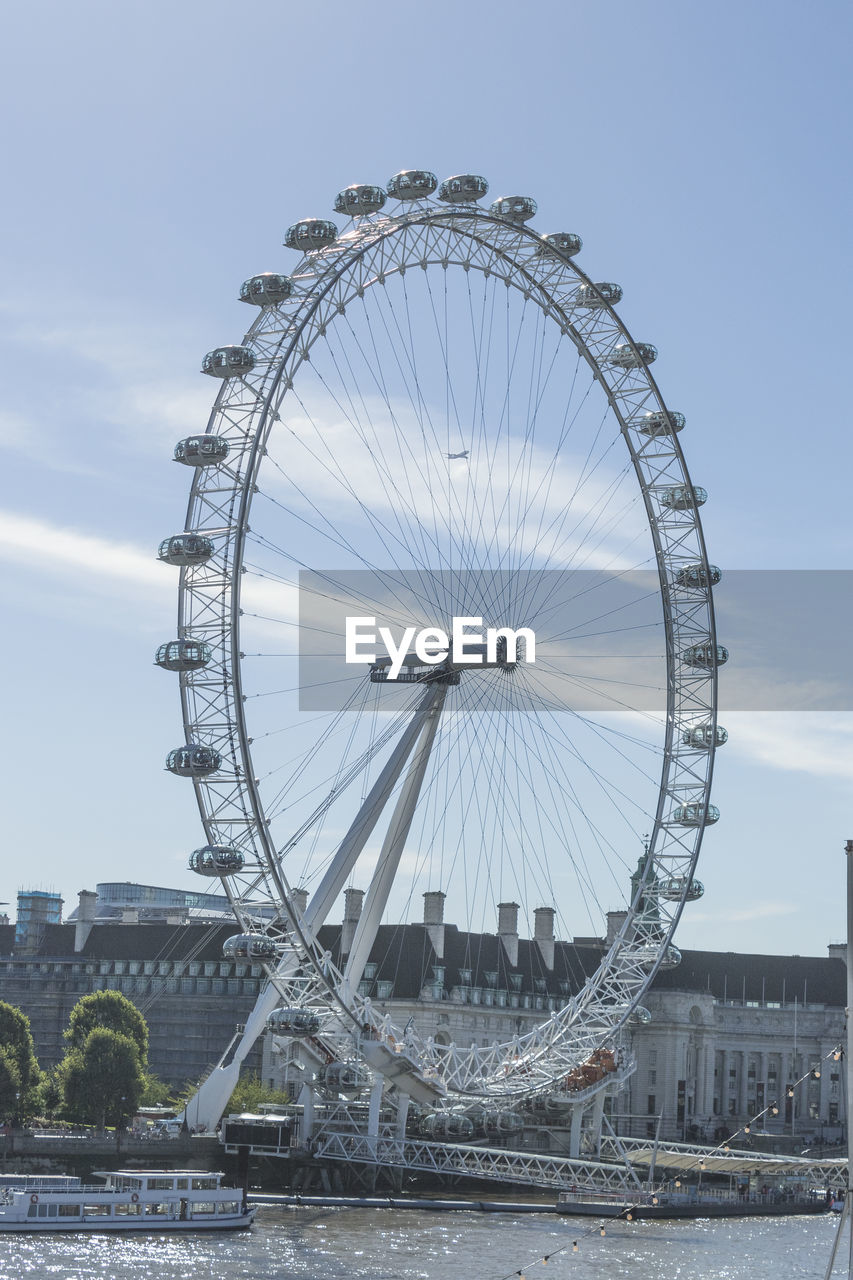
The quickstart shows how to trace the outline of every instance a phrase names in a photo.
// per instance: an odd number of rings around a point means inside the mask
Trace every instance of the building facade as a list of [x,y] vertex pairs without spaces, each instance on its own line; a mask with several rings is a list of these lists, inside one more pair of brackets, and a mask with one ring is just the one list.
[[[608,1101],[614,1128],[634,1136],[712,1140],[738,1129],[774,1102],[779,1114],[765,1116],[756,1128],[789,1139],[793,1148],[841,1139],[846,1124],[844,1062],[832,1056],[845,1035],[846,973],[844,949],[835,947],[827,957],[785,957],[684,950],[680,967],[659,973],[643,1000],[652,1018],[628,1033],[637,1068],[621,1093]],[[196,1080],[219,1059],[246,1020],[265,982],[261,968],[247,961],[223,959],[222,945],[237,927],[216,917],[218,903],[197,904],[216,914],[200,923],[187,901],[146,899],[157,914],[141,922],[127,904],[145,898],[122,887],[99,909],[95,893],[82,891],[73,924],[40,923],[40,934],[21,948],[15,926],[0,924],[0,996],[30,1016],[38,1060],[46,1068],[61,1060],[70,1010],[82,995],[102,989],[119,989],[141,1010],[150,1026],[150,1068],[175,1087]],[[425,894],[423,923],[380,927],[358,989],[401,1027],[413,1016],[421,1033],[441,1043],[478,1044],[512,1040],[563,1006],[598,966],[608,940],[593,938],[560,941],[554,937],[554,912],[545,907],[535,911],[531,938],[521,936],[517,903],[498,905],[495,934],[465,932],[444,920],[444,895]],[[295,1092],[320,1071],[309,1044],[268,1033],[249,1060],[269,1086]],[[363,894],[347,890],[343,923],[322,928],[319,941],[338,966],[344,966],[360,915]]]

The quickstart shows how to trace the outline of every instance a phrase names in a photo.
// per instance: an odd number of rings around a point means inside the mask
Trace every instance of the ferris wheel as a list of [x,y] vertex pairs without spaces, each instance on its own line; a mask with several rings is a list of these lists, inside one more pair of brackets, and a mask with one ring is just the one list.
[[[657,350],[631,336],[615,309],[621,288],[589,277],[577,264],[580,237],[532,230],[536,201],[513,195],[484,206],[486,179],[404,170],[381,186],[350,185],[334,201],[343,226],[321,217],[294,222],[284,237],[293,268],[247,278],[238,296],[257,312],[241,342],[209,351],[201,369],[221,384],[205,432],[179,441],[174,457],[193,471],[185,528],[160,544],[159,559],[180,567],[177,637],[159,648],[156,663],[179,676],[185,741],[168,755],[167,768],[193,782],[207,841],[189,859],[199,876],[221,880],[242,931],[227,943],[228,954],[261,964],[271,979],[271,1024],[282,1036],[319,1038],[332,1076],[369,1067],[421,1100],[520,1098],[542,1093],[612,1039],[633,1016],[656,969],[679,962],[671,937],[685,905],[703,893],[695,871],[704,828],[720,817],[709,798],[715,751],[727,738],[716,717],[717,670],[729,656],[716,639],[712,593],[721,572],[708,562],[698,511],[708,494],[690,481],[679,441],[686,418],[668,407],[650,370]],[[479,1033],[472,1045],[392,1022],[369,977],[405,922],[420,923],[422,902],[445,905],[473,972],[501,905],[545,924],[538,955],[550,994],[534,1027]],[[441,986],[442,954],[427,921],[420,955],[422,986]],[[607,938],[594,973],[573,962],[570,940]],[[346,889],[360,890],[346,941],[329,942]],[[497,992],[519,964],[510,938],[489,980]],[[352,661],[343,652],[346,618],[361,628]],[[551,920],[564,940],[556,974]]]

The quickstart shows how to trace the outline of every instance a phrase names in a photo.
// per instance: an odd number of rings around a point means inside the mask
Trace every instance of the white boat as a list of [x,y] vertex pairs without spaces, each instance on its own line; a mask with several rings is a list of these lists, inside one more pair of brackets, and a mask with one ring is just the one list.
[[83,1185],[76,1179],[63,1180],[65,1185],[45,1185],[55,1180],[6,1178],[0,1192],[0,1231],[90,1231],[103,1232],[201,1230],[220,1230],[246,1227],[252,1224],[256,1209],[245,1204],[242,1190],[222,1185],[223,1174],[191,1170],[128,1170],[112,1172],[98,1172],[93,1175],[104,1180],[104,1185]]

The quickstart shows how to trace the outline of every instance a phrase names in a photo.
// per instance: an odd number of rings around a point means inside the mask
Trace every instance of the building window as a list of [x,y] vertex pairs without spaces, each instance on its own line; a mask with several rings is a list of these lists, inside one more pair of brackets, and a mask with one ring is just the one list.
[[650,1066],[656,1066],[657,1060],[657,1049],[651,1049],[648,1054],[648,1061]]
[[648,1085],[652,1087],[656,1086],[656,1070],[648,1070]]
[[657,1110],[656,1103],[656,1095],[649,1094],[647,1098],[647,1114],[652,1115],[656,1114]]

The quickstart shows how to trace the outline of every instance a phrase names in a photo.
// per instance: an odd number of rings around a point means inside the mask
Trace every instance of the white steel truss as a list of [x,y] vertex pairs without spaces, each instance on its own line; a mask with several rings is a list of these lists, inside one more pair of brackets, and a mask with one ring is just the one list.
[[[669,412],[642,353],[611,305],[581,306],[579,288],[597,288],[575,262],[548,248],[537,232],[471,205],[448,207],[423,199],[398,214],[357,218],[331,247],[306,254],[293,273],[294,294],[279,306],[264,307],[242,341],[255,354],[252,370],[222,384],[207,429],[230,445],[227,461],[195,473],[184,527],[212,539],[215,551],[207,562],[180,570],[178,636],[208,643],[214,656],[204,669],[180,675],[185,741],[208,744],[222,756],[222,768],[193,782],[209,844],[238,847],[245,860],[242,872],[222,878],[241,928],[276,940],[279,959],[264,962],[274,988],[287,1004],[318,1004],[326,1010],[322,1037],[346,1058],[365,1036],[385,1042],[412,1060],[412,1069],[454,1095],[517,1098],[544,1094],[602,1044],[613,1043],[669,949],[697,864],[705,822],[686,827],[673,816],[685,802],[707,813],[716,738],[716,658],[699,668],[684,661],[685,651],[717,644],[708,562],[695,500],[679,508],[667,500],[674,489],[694,493],[675,430],[647,434],[644,415]],[[333,858],[329,874],[301,914],[283,868],[287,848],[275,847],[252,757],[252,739],[242,685],[241,588],[253,499],[261,483],[268,440],[316,345],[364,294],[415,268],[430,271],[460,270],[491,275],[533,302],[572,341],[606,396],[633,465],[655,550],[666,638],[667,710],[658,801],[645,867],[624,924],[585,986],[535,1031],[487,1046],[440,1045],[409,1029],[405,1035],[356,993],[359,979],[388,889],[379,884],[354,959],[341,974],[316,940],[363,830],[352,830]],[[386,728],[373,753],[396,738],[410,745],[394,757],[402,769],[425,717],[423,690],[417,692]],[[698,748],[683,738],[689,726],[708,724],[711,742]],[[679,572],[697,563],[704,569],[704,585],[686,584]],[[381,811],[366,805],[353,825],[375,823]],[[633,366],[613,363],[620,343],[634,354]],[[663,884],[684,886],[677,897],[663,895]]]

